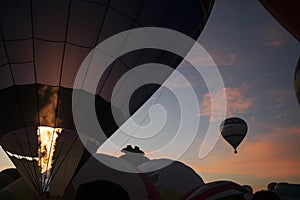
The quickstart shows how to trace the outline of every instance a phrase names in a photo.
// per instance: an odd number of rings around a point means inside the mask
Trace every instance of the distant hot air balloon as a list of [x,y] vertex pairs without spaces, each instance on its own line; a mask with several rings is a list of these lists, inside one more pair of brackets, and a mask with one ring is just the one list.
[[299,104],[300,106],[300,55],[298,61],[295,71],[294,76],[294,87],[295,93]]
[[[165,51],[153,49],[143,49],[126,54],[116,59],[108,68],[99,82],[97,94],[89,93],[82,88],[73,88],[74,82],[78,69],[85,58],[99,43],[112,36],[123,31],[139,27],[161,27],[175,30],[197,39],[204,27],[214,4],[214,0],[192,0],[188,1],[180,0],[171,1],[151,0],[136,1],[114,0],[46,0],[42,1],[34,0],[12,0],[0,2],[0,144],[16,166],[24,180],[39,198],[46,195],[62,197],[65,189],[86,158],[86,152],[75,127],[72,112],[72,92],[78,92],[82,95],[89,95],[95,97],[95,104],[98,120],[107,137],[111,136],[118,127],[114,120],[111,109],[111,96],[114,86],[122,75],[136,66],[153,62],[166,64],[175,69],[183,58]],[[137,110],[159,87],[156,85],[143,88],[130,103],[132,113]],[[82,121],[82,126],[89,127],[89,110],[81,114],[86,119]],[[105,141],[97,141],[92,137],[86,142],[95,143],[96,149]],[[141,81],[144,77],[138,77]]]
[[230,117],[232,118],[228,118],[223,121],[220,126],[220,130],[221,134],[226,141],[235,149],[234,153],[238,153],[236,149],[240,144],[243,140],[247,133],[248,127],[247,128],[247,124],[243,119],[236,117]]

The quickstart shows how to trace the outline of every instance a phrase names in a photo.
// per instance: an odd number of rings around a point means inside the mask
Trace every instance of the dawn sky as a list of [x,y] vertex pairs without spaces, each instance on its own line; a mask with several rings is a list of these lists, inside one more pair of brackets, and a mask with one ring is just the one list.
[[[207,24],[198,41],[206,50],[216,63],[223,79],[227,98],[227,117],[237,116],[242,118],[248,123],[248,134],[244,140],[238,148],[238,154],[234,154],[231,146],[221,136],[210,153],[202,159],[198,157],[200,146],[205,145],[204,136],[215,133],[207,131],[211,109],[210,97],[204,81],[196,72],[191,65],[184,62],[178,67],[178,71],[186,76],[196,93],[200,105],[198,114],[200,118],[199,129],[192,145],[179,159],[193,168],[207,182],[224,179],[236,181],[241,184],[251,185],[255,190],[266,189],[268,182],[279,182],[300,183],[300,155],[298,154],[300,142],[300,128],[299,124],[300,112],[294,91],[293,81],[294,73],[300,50],[299,44],[262,6],[258,1],[247,1],[218,0],[215,5]],[[182,141],[176,144],[178,148],[167,151],[160,150],[159,154],[154,154],[172,139],[179,125],[180,114],[178,102],[172,93],[167,90],[161,90],[148,101],[151,106],[154,102],[163,105],[167,112],[169,120],[161,131],[162,134],[151,137],[146,140],[120,139],[118,144],[131,144],[140,146],[151,159],[160,157],[175,158],[180,152],[179,147],[183,146]],[[175,75],[167,85],[172,88],[186,90],[189,86],[179,81]],[[138,131],[134,134],[152,135],[143,131]],[[143,111],[148,109],[149,105],[145,104]],[[143,115],[138,115],[137,119],[144,119]],[[149,123],[149,118],[145,119],[145,124]],[[110,152],[109,149],[99,152]],[[185,107],[186,111],[193,107]],[[160,117],[159,113],[153,119]],[[191,131],[184,134],[193,134]],[[203,59],[199,54],[199,60]],[[217,109],[223,109],[217,105]]]
[[[198,155],[210,113],[210,103],[208,91],[200,77],[195,77],[192,67],[183,62],[178,70],[188,78],[196,91],[200,102],[199,108],[200,128],[192,145],[179,160],[190,166],[203,178],[204,182],[227,179],[243,184],[251,185],[255,190],[265,189],[269,182],[279,182],[300,183],[300,156],[299,152],[300,140],[300,109],[295,96],[293,83],[294,73],[300,50],[299,42],[289,34],[262,6],[258,1],[217,0],[207,23],[198,40],[214,60],[223,78],[227,99],[227,116],[238,116],[244,119],[248,125],[248,134],[244,140],[238,148],[238,154],[234,154],[232,147],[221,137],[212,150],[205,158],[199,159]],[[172,130],[177,129],[178,118],[172,116],[171,123],[165,126],[167,134],[160,138],[161,144],[155,144],[157,148],[172,137]],[[179,114],[172,106],[176,107],[177,101],[170,101],[169,98],[173,98],[171,93],[166,92],[160,99],[161,103],[167,102],[170,108],[166,109],[174,115]],[[0,157],[0,170],[14,166],[2,151]],[[146,142],[138,144],[146,153],[154,150]],[[174,80],[172,87],[178,87],[184,90],[186,86]]]
[[[248,122],[248,134],[239,147],[237,155],[233,154],[232,148],[221,137],[210,154],[202,160],[197,159],[194,152],[198,150],[197,143],[181,159],[190,164],[202,176],[205,181],[210,181],[222,179],[228,179],[253,186],[255,190],[265,188],[270,181],[300,183],[300,157],[299,153],[300,137],[300,128],[299,124],[300,110],[294,93],[293,78],[300,51],[299,42],[288,33],[262,6],[258,1],[243,1],[221,0],[216,2],[206,27],[198,40],[205,48],[217,64],[222,75],[227,94],[227,116],[240,116]],[[203,106],[207,104],[204,99]]]

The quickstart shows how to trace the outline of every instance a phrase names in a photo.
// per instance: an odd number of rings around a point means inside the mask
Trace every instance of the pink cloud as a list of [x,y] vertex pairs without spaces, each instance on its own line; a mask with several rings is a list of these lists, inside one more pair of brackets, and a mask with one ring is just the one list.
[[219,52],[213,51],[215,52],[210,52],[210,54],[213,59],[218,66],[232,66],[236,61],[238,56],[237,53],[231,52],[226,52],[226,50],[224,50]]
[[266,46],[275,47],[284,45],[287,41],[286,35],[281,27],[279,26],[268,24],[269,25],[265,25],[259,30],[261,30],[262,44]]
[[[248,87],[244,86],[240,88],[225,88],[226,98],[226,115],[228,116],[232,116],[242,114],[248,111],[248,110],[254,103],[254,102],[253,98],[251,98],[245,97],[245,91],[246,93]],[[200,115],[208,117],[212,116],[211,115],[211,96],[217,100],[215,101],[221,101],[215,105],[215,109],[217,113],[214,113],[214,118],[215,116],[217,120],[220,117],[222,117],[223,104],[224,103],[220,102],[224,100],[221,98],[222,91],[220,91],[215,94],[211,95],[210,93],[206,93],[203,98],[202,102],[200,106]]]

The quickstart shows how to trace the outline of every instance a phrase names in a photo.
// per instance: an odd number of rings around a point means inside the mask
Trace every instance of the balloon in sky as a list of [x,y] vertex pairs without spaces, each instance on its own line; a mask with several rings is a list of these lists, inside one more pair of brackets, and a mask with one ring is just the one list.
[[300,57],[299,57],[297,65],[295,70],[294,79],[294,87],[295,93],[299,104],[300,106]]
[[243,119],[236,117],[226,118],[221,124],[220,127],[221,134],[226,141],[233,147],[235,151],[233,152],[237,153],[237,151],[236,149],[240,144],[243,140],[247,133],[248,127],[247,128],[247,124]]
[[[78,69],[85,58],[99,43],[112,36],[123,31],[139,27],[162,27],[178,31],[187,35],[196,40],[199,36],[205,25],[214,4],[214,0],[192,0],[188,1],[180,0],[142,0],[127,1],[123,0],[11,0],[1,1],[0,8],[0,144],[13,162],[29,187],[33,190],[37,197],[48,195],[62,197],[65,189],[74,175],[82,164],[86,151],[75,127],[72,112],[72,92],[78,92],[83,95],[91,95],[95,97],[95,104],[98,120],[107,137],[111,136],[118,127],[114,120],[111,109],[111,97],[114,86],[122,75],[136,66],[153,62],[166,64],[175,69],[183,58],[165,51],[153,49],[143,49],[128,53],[118,58],[109,66],[100,80],[96,94],[89,93],[82,88],[73,88],[74,82]],[[144,87],[130,105],[132,112],[136,111],[159,87],[156,85]],[[88,116],[82,122],[82,126],[89,126],[88,113],[84,113]],[[94,138],[88,138],[86,142],[95,143]],[[97,146],[105,141],[98,141]],[[130,77],[126,81],[131,82]]]

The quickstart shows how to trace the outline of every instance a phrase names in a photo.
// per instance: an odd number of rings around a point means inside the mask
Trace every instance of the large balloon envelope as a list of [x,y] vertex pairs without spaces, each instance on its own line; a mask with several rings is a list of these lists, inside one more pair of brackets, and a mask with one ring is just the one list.
[[[0,139],[1,145],[31,189],[39,196],[49,195],[61,197],[81,162],[85,149],[76,131],[72,114],[72,92],[80,91],[82,94],[95,96],[96,109],[99,122],[105,134],[109,137],[118,128],[112,116],[110,99],[114,85],[122,75],[134,67],[146,63],[154,62],[166,64],[175,69],[183,58],[162,50],[146,49],[131,52],[116,59],[108,68],[101,79],[98,88],[97,94],[91,94],[79,88],[73,89],[74,80],[81,63],[91,50],[104,40],[123,31],[138,27],[161,27],[175,30],[197,39],[205,25],[214,3],[214,0],[192,0],[188,1],[180,0],[136,0],[132,1],[118,0],[12,0],[0,2]],[[157,90],[158,86],[144,88],[131,105],[132,113],[136,110]],[[88,124],[88,120],[84,120],[83,124]],[[142,81],[144,77],[139,77]]]
[[226,118],[221,124],[220,127],[221,134],[226,141],[233,147],[235,151],[233,152],[237,153],[237,151],[236,149],[240,144],[243,140],[247,133],[248,127],[247,128],[247,124],[243,119],[236,117]]

